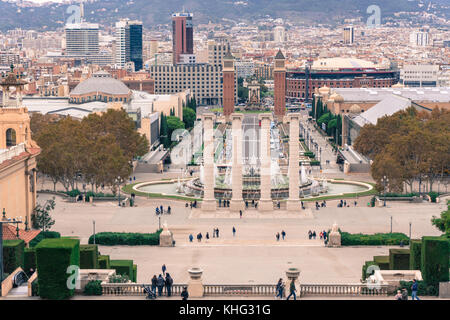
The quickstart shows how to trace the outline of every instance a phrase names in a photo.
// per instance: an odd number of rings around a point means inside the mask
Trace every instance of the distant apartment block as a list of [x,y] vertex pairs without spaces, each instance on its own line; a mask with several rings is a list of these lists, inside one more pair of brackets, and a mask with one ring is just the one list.
[[435,87],[438,85],[439,67],[438,65],[405,65],[400,72],[400,83],[407,87]]

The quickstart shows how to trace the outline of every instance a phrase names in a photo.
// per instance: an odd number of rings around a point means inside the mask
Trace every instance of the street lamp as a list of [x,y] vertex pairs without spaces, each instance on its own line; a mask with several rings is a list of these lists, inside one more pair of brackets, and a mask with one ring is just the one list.
[[411,236],[412,222],[409,222],[409,244],[411,247]]
[[[2,217],[0,221],[0,284],[3,280],[4,271],[3,268],[3,224],[15,224],[17,225],[16,230],[17,234],[17,238],[19,238],[19,226],[18,228],[19,223],[22,223],[22,217],[19,217],[18,221],[15,218],[11,219],[6,218],[6,213],[5,208],[3,208]],[[1,285],[0,287],[0,297],[2,293],[1,290]]]
[[118,191],[119,189],[118,198],[118,202],[119,206],[121,206],[120,197],[120,186],[123,181],[123,179],[119,176],[118,176],[115,181],[116,181],[116,182],[118,185]]
[[93,220],[93,244],[95,245],[96,244],[95,237],[96,233],[95,228],[95,220]]
[[391,215],[390,220],[390,232],[392,235],[392,226],[393,222],[393,218]]
[[382,178],[384,189],[384,205],[383,205],[385,208],[386,204],[386,185],[389,181],[389,179],[385,176],[383,176],[383,180]]

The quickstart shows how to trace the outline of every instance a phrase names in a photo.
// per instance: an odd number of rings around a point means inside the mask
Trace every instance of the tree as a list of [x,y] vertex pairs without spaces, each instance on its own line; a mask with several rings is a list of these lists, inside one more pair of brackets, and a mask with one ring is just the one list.
[[164,147],[167,148],[170,146],[169,134],[167,120],[164,114],[161,112],[160,118],[161,116],[160,125],[160,140]]
[[45,205],[38,204],[34,209],[32,217],[32,224],[34,229],[39,229],[43,231],[47,231],[54,225],[55,221],[51,218],[50,213],[55,207],[56,203],[53,196],[53,198],[48,200],[43,204]]
[[170,116],[168,118],[167,116],[168,135],[169,141],[173,140],[172,139],[172,133],[177,129],[184,129],[185,127],[185,125],[178,117]]
[[188,108],[184,108],[183,111],[183,121],[185,125],[186,128],[191,128],[193,127],[195,122],[196,116],[195,112],[192,109]]
[[450,204],[448,204],[447,209],[447,210],[442,212],[440,216],[440,218],[433,216],[432,220],[432,224],[439,230],[446,234],[447,237],[450,237]]

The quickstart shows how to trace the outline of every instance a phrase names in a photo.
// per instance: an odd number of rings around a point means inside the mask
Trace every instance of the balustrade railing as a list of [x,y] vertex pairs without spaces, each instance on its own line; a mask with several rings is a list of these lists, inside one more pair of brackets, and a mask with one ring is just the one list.
[[[379,285],[373,288],[369,287],[365,284],[300,284],[300,296],[317,295],[340,296],[373,296],[388,295],[388,285]],[[204,296],[222,296],[227,295],[276,296],[276,285],[259,284],[243,285],[231,285],[209,284],[204,286]],[[134,296],[144,295],[144,291],[143,284],[129,283],[102,283],[103,295],[129,295]],[[172,296],[179,296],[186,284],[174,284],[172,287]],[[165,287],[162,294],[165,296],[168,294]],[[151,287],[151,285],[145,284],[146,287]]]

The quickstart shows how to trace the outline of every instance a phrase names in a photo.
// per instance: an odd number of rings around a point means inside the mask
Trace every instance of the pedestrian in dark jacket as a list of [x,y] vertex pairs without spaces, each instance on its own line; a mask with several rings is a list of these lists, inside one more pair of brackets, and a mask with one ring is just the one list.
[[287,233],[283,230],[282,229],[281,235],[283,240],[285,240],[286,234]]
[[152,291],[156,297],[157,278],[155,274],[151,280],[151,287]]
[[418,284],[416,280],[417,279],[413,279],[413,283],[411,287],[412,293],[412,300],[420,300],[417,295],[418,288]]
[[163,290],[165,283],[165,281],[161,274],[160,274],[157,279],[157,283],[158,293],[159,296],[162,296]]
[[173,283],[173,279],[171,277],[169,273],[166,274],[165,285],[168,298],[169,297],[171,296],[171,291]]
[[290,286],[290,293],[286,300],[289,300],[292,295],[294,296],[294,300],[296,300],[296,290],[294,281],[292,279]]
[[188,300],[189,295],[187,289],[187,287],[184,287],[182,292],[181,293],[182,300]]

